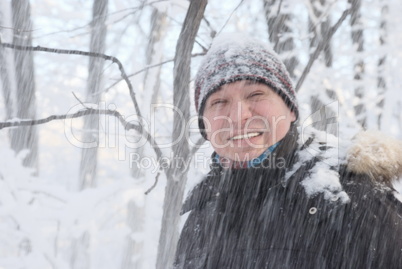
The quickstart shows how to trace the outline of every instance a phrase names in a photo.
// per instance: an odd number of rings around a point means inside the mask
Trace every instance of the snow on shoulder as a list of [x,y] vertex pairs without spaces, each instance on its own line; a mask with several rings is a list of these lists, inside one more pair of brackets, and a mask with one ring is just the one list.
[[310,173],[301,183],[309,197],[312,197],[322,193],[325,199],[331,201],[339,201],[343,203],[348,203],[350,199],[346,192],[343,189],[339,179],[339,165],[344,162],[346,154],[347,142],[339,140],[341,139],[325,132],[312,129],[302,131],[298,141],[300,149],[298,162],[294,166],[292,170],[287,173],[286,178],[290,178],[301,166],[311,161],[315,161],[315,165],[311,168]]
[[366,131],[358,133],[351,141],[346,141],[327,133],[312,129],[310,131],[302,130],[298,143],[301,150],[298,155],[299,159],[292,169],[287,173],[286,178],[288,179],[303,165],[311,161],[315,161],[315,165],[311,168],[309,176],[301,182],[308,196],[312,197],[322,193],[326,199],[333,201],[339,200],[344,203],[348,203],[350,199],[340,184],[339,165],[346,165],[348,171],[358,174],[367,174],[374,183],[380,183],[385,187],[390,186],[394,181],[402,179],[402,142],[386,135],[378,131]]

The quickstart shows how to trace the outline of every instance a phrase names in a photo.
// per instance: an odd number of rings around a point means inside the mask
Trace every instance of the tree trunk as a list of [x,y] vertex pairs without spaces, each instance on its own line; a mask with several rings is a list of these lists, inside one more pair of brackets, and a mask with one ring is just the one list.
[[382,118],[385,99],[385,95],[387,90],[385,75],[386,56],[387,50],[386,52],[385,46],[387,42],[387,25],[388,5],[385,1],[381,1],[382,6],[381,9],[381,19],[379,28],[380,34],[379,41],[382,48],[382,54],[378,62],[378,75],[377,79],[378,95],[379,100],[377,103],[378,110],[379,112],[377,120],[377,128],[380,129],[381,127],[381,122]]
[[[314,34],[310,41],[310,51],[312,51],[311,48],[315,48],[322,39],[325,38],[331,26],[330,24],[331,22],[329,13],[325,18],[322,17],[326,4],[326,0],[310,0],[311,10],[314,12],[311,14],[309,14],[309,28]],[[326,67],[331,67],[333,60],[332,50],[329,41],[323,49]]]
[[[89,115],[84,118],[83,139],[83,143],[93,143],[97,146],[82,149],[80,168],[80,190],[91,187],[95,187],[97,160],[97,156],[99,141],[99,115]],[[107,17],[108,5],[108,0],[94,0],[91,27],[90,52],[104,53],[105,49],[106,31],[106,27],[105,22]],[[99,104],[101,95],[102,76],[104,60],[99,58],[91,57],[89,59],[87,90],[87,97],[86,101],[90,103]],[[90,261],[89,253],[90,243],[90,233],[86,230],[79,239],[73,239],[71,259],[71,265],[72,269],[85,269],[90,267],[89,261]]]
[[[139,206],[133,200],[128,203],[128,209],[127,224],[131,231],[130,237],[126,239],[126,245],[121,268],[124,269],[142,269],[143,256],[143,249],[144,241],[141,237],[137,236],[144,233],[145,212],[143,205]],[[136,238],[132,238],[132,235],[136,236]]]
[[[267,21],[269,33],[269,39],[275,50],[280,55],[285,57],[283,61],[290,75],[294,80],[295,76],[295,70],[299,62],[296,56],[293,56],[294,44],[292,33],[291,25],[292,15],[283,12],[283,5],[287,5],[281,0],[263,0],[264,9],[264,13]],[[290,55],[289,57],[286,55]]]
[[[126,246],[124,252],[121,269],[139,269],[143,268],[143,255],[144,238],[132,238],[132,234],[140,234],[144,233],[144,225],[146,213],[145,210],[145,204],[139,207],[133,199],[128,205],[128,209],[127,224],[131,231],[130,235],[126,239]],[[147,45],[146,60],[146,66],[156,64],[162,61],[163,55],[162,53],[164,45],[162,41],[165,33],[167,24],[166,20],[167,16],[165,12],[160,12],[158,9],[154,8],[151,17],[151,27],[148,46]],[[142,99],[142,103],[149,106],[157,102],[156,98],[158,94],[161,80],[160,76],[161,66],[146,71],[144,77],[144,87]],[[145,175],[144,171],[133,164],[131,171],[133,178],[140,184]],[[142,147],[137,147],[134,151],[141,158],[144,154],[144,146]],[[144,109],[142,116],[148,118],[153,115],[149,114],[150,109]]]
[[350,24],[352,28],[352,33],[351,35],[353,44],[357,49],[357,56],[355,60],[354,69],[354,79],[356,83],[355,92],[355,96],[358,101],[354,108],[356,117],[361,126],[364,127],[366,126],[366,113],[364,103],[364,96],[363,79],[365,71],[365,64],[362,55],[363,50],[364,52],[364,41],[361,18],[361,0],[348,0],[351,4],[351,17]]
[[[9,62],[7,58],[7,55],[4,48],[0,48],[0,77],[2,84],[2,92],[5,105],[5,110],[6,114],[4,115],[3,120],[8,120],[13,118],[14,114],[14,110],[11,86],[11,82],[8,66],[9,66]],[[0,23],[1,25],[1,20]]]
[[[313,118],[313,124],[314,128],[336,135],[338,134],[337,113],[331,107],[332,102],[336,102],[336,92],[331,88],[325,88],[323,93],[318,94],[311,97],[310,105],[311,109],[311,114]],[[309,15],[309,28],[313,35],[310,41],[310,51],[313,52],[316,47],[327,35],[331,27],[330,16],[323,18],[323,12],[326,7],[326,0],[310,0],[311,11]],[[324,47],[323,50],[325,65],[329,69],[332,65],[333,59],[331,46],[329,40]],[[324,100],[331,100],[330,104],[322,102],[322,95]]]
[[90,242],[90,235],[88,231],[86,231],[78,238],[73,240],[71,248],[72,248],[72,253],[70,263],[72,269],[86,269],[90,268],[89,248]]
[[[10,50],[6,52],[6,48],[0,47],[0,79],[2,83],[2,92],[5,105],[5,110],[6,114],[4,116],[3,120],[7,120],[11,119],[15,116],[14,111],[14,97],[16,97],[12,95],[12,83],[11,70],[10,66],[14,66],[11,62],[12,59],[8,57],[11,53],[12,56],[14,51]],[[9,25],[4,11],[9,9],[5,6],[9,2],[0,2],[0,25]],[[4,39],[0,42],[8,42],[4,38],[1,28],[0,29],[0,35]]]
[[[16,116],[21,119],[36,119],[35,78],[33,56],[33,51],[14,51],[15,71],[17,91],[16,103],[17,107]],[[14,31],[13,43],[17,45],[26,46],[32,46],[32,41],[31,34],[33,30],[31,19],[30,5],[28,0],[14,0],[11,2]],[[20,127],[15,130],[13,134],[11,143],[18,154],[21,150],[30,150],[23,161],[23,165],[29,167],[33,168],[38,172],[38,139],[36,126],[29,126],[25,127]]]
[[179,214],[182,204],[184,188],[187,180],[187,171],[183,162],[187,162],[190,154],[189,144],[185,136],[186,126],[190,117],[190,101],[189,94],[190,72],[191,54],[195,39],[197,33],[207,4],[207,0],[201,0],[197,1],[191,1],[182,28],[176,47],[176,53],[174,61],[174,86],[173,103],[180,113],[175,113],[172,139],[173,143],[172,149],[174,157],[167,175],[167,185],[165,191],[164,204],[161,231],[159,241],[156,269],[168,269],[172,264],[179,235],[178,227],[179,219]]
[[[84,129],[83,127],[84,136],[82,141],[87,145],[92,144],[87,148],[82,149],[80,168],[80,189],[82,189],[95,186],[97,162],[97,157],[99,141],[99,115],[89,115],[84,120]],[[104,53],[105,49],[106,31],[106,27],[105,22],[107,17],[108,7],[108,0],[94,0],[93,7],[93,18],[91,24],[90,52]],[[90,103],[99,104],[101,98],[102,86],[102,75],[104,63],[104,60],[96,57],[90,57],[89,60],[87,90],[87,97],[86,101]]]
[[[163,58],[163,47],[164,45],[162,41],[166,31],[167,21],[166,23],[167,16],[165,12],[160,12],[158,9],[154,8],[151,17],[151,27],[146,54],[146,65],[148,66],[160,63]],[[161,79],[160,76],[161,66],[149,69],[145,71],[143,85],[142,103],[148,105],[154,104],[157,102],[157,98],[159,91]],[[144,171],[132,165],[132,176],[138,180],[144,177]],[[135,153],[143,157],[144,147],[139,147],[135,149]],[[150,119],[150,109],[144,109],[142,117]]]

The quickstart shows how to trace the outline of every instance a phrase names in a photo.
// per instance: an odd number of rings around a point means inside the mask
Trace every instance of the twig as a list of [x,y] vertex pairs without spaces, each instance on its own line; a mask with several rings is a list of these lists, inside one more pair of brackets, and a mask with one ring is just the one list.
[[[173,62],[173,59],[168,60],[164,61],[163,62],[151,65],[149,65],[142,69],[132,74],[128,75],[128,77],[132,77],[148,70],[152,68],[157,67],[170,62]],[[105,91],[107,91],[122,81],[122,79],[119,79],[107,88],[106,89]]]
[[199,42],[196,40],[195,39],[195,43],[196,43],[202,48],[203,52],[203,54],[207,54],[205,53],[209,50]]
[[3,47],[19,50],[26,51],[39,51],[60,54],[66,54],[79,55],[93,57],[100,58],[111,61],[117,64],[120,71],[122,77],[125,81],[127,85],[129,90],[130,96],[134,105],[136,112],[140,119],[142,118],[138,103],[137,103],[134,92],[133,87],[127,75],[121,62],[116,57],[94,52],[90,52],[75,50],[58,49],[36,46],[37,47],[29,46],[21,46],[13,44],[5,43],[1,43],[0,45]]
[[[10,27],[0,26],[0,29],[15,30],[15,29],[14,27]],[[36,29],[28,30],[24,30],[20,29],[17,31],[22,32],[33,32],[38,30]]]
[[218,34],[220,34],[226,26],[233,15],[235,11],[236,12],[239,7],[243,4],[244,0],[241,0],[240,2],[231,13],[226,21],[222,27],[219,31]]
[[76,95],[73,91],[72,93],[75,98],[83,107],[88,108]]
[[42,194],[59,201],[60,202],[66,204],[67,202],[67,201],[61,198],[57,197],[57,196],[45,191],[35,190],[34,190],[27,188],[20,188],[20,190],[32,191],[32,193],[38,194]]
[[[174,59],[170,59],[159,63],[151,65],[149,65],[142,69],[132,74],[128,75],[128,77],[132,77],[137,75],[148,70],[152,68],[158,67],[163,65],[174,61]],[[106,88],[106,92],[116,85],[122,81],[122,79],[119,79],[108,87]],[[206,51],[204,52],[192,54],[191,58],[192,57],[195,57],[202,56],[206,54]]]
[[332,37],[346,18],[351,12],[351,9],[348,9],[343,12],[341,17],[339,19],[335,25],[330,28],[326,36],[322,38],[313,54],[311,56],[308,63],[304,69],[302,74],[297,83],[295,89],[296,93],[299,90],[310,71],[313,64],[323,49],[329,42],[332,38]]
[[[157,175],[156,175],[154,184],[143,194],[148,195],[157,185],[160,174],[160,171],[158,171]],[[161,167],[160,169],[162,169]]]
[[209,20],[206,19],[204,15],[203,20],[204,20],[206,24],[209,28],[211,30],[210,37],[215,38],[215,37],[217,33],[217,31],[216,30],[212,28],[211,23],[210,24]]

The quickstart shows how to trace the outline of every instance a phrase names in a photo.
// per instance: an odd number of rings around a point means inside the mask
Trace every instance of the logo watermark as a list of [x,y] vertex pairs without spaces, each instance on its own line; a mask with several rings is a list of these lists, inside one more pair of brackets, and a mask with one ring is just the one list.
[[[181,160],[174,160],[181,157],[162,157],[158,160],[142,156],[136,150],[150,144],[148,137],[150,136],[156,141],[157,145],[150,145],[151,147],[156,146],[160,149],[171,149],[184,141],[188,144],[189,148],[207,149],[212,145],[213,149],[226,148],[232,148],[236,146],[233,140],[221,138],[232,138],[236,135],[248,134],[252,132],[268,134],[276,141],[278,132],[287,119],[285,115],[267,116],[256,115],[249,118],[245,123],[241,125],[229,116],[219,115],[210,119],[203,118],[206,132],[211,143],[199,144],[200,136],[198,125],[199,118],[197,115],[186,118],[179,109],[170,104],[152,104],[149,109],[147,118],[134,114],[130,115],[121,115],[124,122],[138,126],[137,130],[127,130],[118,117],[99,114],[97,118],[98,122],[94,125],[99,127],[92,130],[83,130],[83,127],[73,127],[78,124],[71,118],[65,120],[65,136],[70,143],[79,148],[86,149],[98,147],[103,148],[116,148],[119,152],[119,160],[125,160],[129,157],[130,165],[153,170],[165,169],[173,163],[176,165],[180,164],[186,168],[189,164],[186,156]],[[320,129],[324,131],[320,137],[322,143],[326,143],[331,133],[336,136],[338,131],[338,124],[337,117],[339,113],[339,102],[334,102],[320,108],[302,121],[299,118],[299,138],[303,144],[311,137],[311,129]],[[86,109],[83,105],[102,111],[118,111],[116,105],[102,102],[96,105],[92,104],[83,104],[72,107],[66,114],[72,114]],[[169,126],[158,118],[161,114],[165,115],[170,113],[176,117],[177,126]],[[266,148],[270,145],[253,142],[252,136],[242,138],[250,148]],[[198,162],[204,169],[210,162],[210,157],[202,157],[204,161]],[[161,136],[161,129],[171,129],[170,133],[165,132],[165,137]],[[221,128],[216,128],[216,121],[224,122]],[[319,149],[311,148],[311,154],[315,155]],[[177,137],[172,138],[173,129]],[[172,124],[173,120],[168,123]]]

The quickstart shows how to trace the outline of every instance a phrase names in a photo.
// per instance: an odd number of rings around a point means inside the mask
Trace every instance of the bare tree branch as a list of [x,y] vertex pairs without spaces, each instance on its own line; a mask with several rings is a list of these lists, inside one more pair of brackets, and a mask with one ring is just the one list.
[[352,10],[348,9],[343,12],[341,16],[335,25],[330,28],[326,36],[324,36],[314,52],[311,56],[308,63],[303,71],[303,72],[297,83],[295,89],[297,93],[310,71],[313,64],[318,57],[321,52],[328,44],[332,38],[332,37],[338,29],[343,22],[351,12],[351,11]]
[[[159,63],[151,65],[149,65],[140,70],[139,70],[132,74],[126,76],[131,77],[132,77],[137,75],[143,72],[145,72],[152,68],[158,67],[167,63],[173,62],[174,60],[175,59],[170,59]],[[124,79],[120,79],[118,80],[105,89],[106,92],[119,83]],[[193,55],[190,57],[193,57],[202,56],[206,54],[207,51],[204,52],[191,54]]]
[[30,126],[35,125],[39,125],[47,123],[55,120],[59,120],[77,118],[82,117],[88,115],[97,114],[113,116],[117,118],[125,129],[126,130],[135,130],[147,139],[147,140],[153,148],[159,160],[162,156],[162,153],[156,142],[152,136],[140,125],[131,123],[125,120],[123,116],[119,112],[115,110],[107,110],[90,108],[86,107],[86,108],[72,114],[54,115],[41,119],[29,120],[13,120],[2,122],[0,122],[0,130],[9,127]]
[[72,93],[75,98],[83,107],[88,108],[76,95],[73,91]]
[[141,114],[138,103],[137,103],[133,87],[127,75],[121,62],[116,57],[107,55],[101,53],[81,51],[77,50],[73,50],[57,49],[37,46],[33,47],[34,46],[20,46],[12,44],[6,43],[0,43],[0,46],[17,50],[28,51],[39,51],[60,54],[79,55],[93,57],[102,58],[102,59],[111,61],[117,64],[120,71],[122,77],[125,81],[127,85],[129,90],[130,96],[134,105],[137,114],[141,119]]
[[[196,143],[194,147],[192,148],[190,153],[187,159],[187,164],[189,163],[194,156],[200,147],[201,146],[205,143],[205,140],[202,136]],[[145,195],[149,194],[156,186],[158,182],[158,179],[160,175],[160,171],[158,171],[157,175],[156,175],[154,184],[145,192]],[[186,171],[185,169],[184,173],[187,173],[189,168],[189,165],[186,165]],[[161,170],[163,170],[162,165],[160,169]]]
[[208,20],[204,15],[203,20],[211,31],[210,33],[210,37],[215,38],[215,37],[217,33],[217,32],[212,26],[209,20]]
[[28,120],[9,120],[11,121],[0,122],[0,129],[11,127],[27,126],[44,124],[50,122],[54,120],[60,120],[65,119],[76,118],[88,115],[94,114],[98,114],[109,115],[117,117],[119,120],[127,130],[132,129],[142,133],[142,127],[125,121],[123,116],[117,111],[111,110],[103,110],[90,108],[86,107],[86,108],[77,112],[72,114],[52,115],[48,117],[42,119]]
[[[122,20],[126,17],[130,15],[134,15],[136,12],[141,11],[143,7],[148,6],[152,6],[157,3],[162,2],[166,2],[169,0],[155,0],[157,1],[150,2],[143,4],[140,6],[129,8],[127,8],[113,12],[108,13],[108,17],[111,17],[119,14],[125,12],[129,12],[126,14],[122,16],[125,16],[120,19],[116,19],[116,20],[109,23],[107,24],[110,25],[116,23],[117,23]],[[44,35],[35,36],[35,39],[38,39],[58,34],[63,33],[69,33],[84,29],[87,29],[90,25],[90,23],[89,23],[69,29],[65,30],[51,32],[43,34]],[[0,26],[0,30],[1,28],[8,29],[12,29],[14,28]],[[78,34],[74,36],[77,36],[83,35],[85,34],[89,34],[89,32]],[[33,30],[31,31],[36,31],[37,29]]]
[[184,173],[188,174],[187,173],[190,167],[188,164],[190,163],[195,154],[198,150],[205,142],[206,141],[202,136],[196,143],[194,147],[193,147],[188,155],[187,160],[186,159],[187,164],[185,168]]

